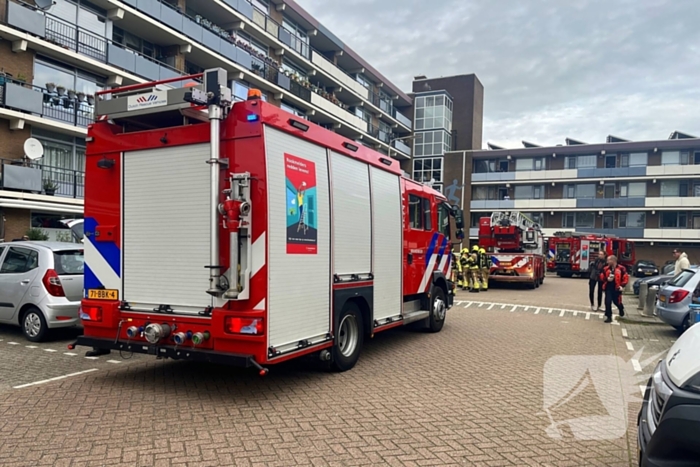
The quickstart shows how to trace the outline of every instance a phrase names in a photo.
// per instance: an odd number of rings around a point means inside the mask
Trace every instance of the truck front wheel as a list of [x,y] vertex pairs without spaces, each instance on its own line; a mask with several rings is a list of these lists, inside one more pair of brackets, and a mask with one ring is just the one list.
[[442,288],[437,286],[433,286],[431,297],[431,307],[429,319],[429,325],[428,327],[429,331],[435,333],[441,331],[445,323],[447,308],[447,303],[445,298],[445,294]]
[[364,339],[362,317],[359,309],[356,304],[352,302],[348,302],[344,307],[338,322],[338,327],[336,331],[336,341],[332,353],[332,366],[335,371],[341,372],[346,371],[354,367],[359,358],[363,344],[363,337]]

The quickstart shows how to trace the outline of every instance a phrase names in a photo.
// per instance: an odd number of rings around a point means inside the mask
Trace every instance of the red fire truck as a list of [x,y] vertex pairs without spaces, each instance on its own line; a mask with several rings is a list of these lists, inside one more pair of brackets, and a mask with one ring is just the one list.
[[539,225],[520,212],[495,212],[489,217],[480,218],[479,239],[479,244],[490,252],[491,262],[489,281],[500,282],[523,282],[533,289],[543,284],[545,276],[546,260],[544,254],[544,239]]
[[184,78],[195,86],[161,89],[168,80],[105,91],[97,106],[98,121],[89,126],[87,141],[85,216],[85,294],[80,313],[84,331],[74,344],[104,350],[144,353],[166,358],[224,363],[257,369],[261,375],[268,372],[267,365],[314,353],[338,371],[351,369],[358,360],[364,339],[384,330],[413,323],[416,327],[439,333],[453,301],[454,285],[451,281],[451,243],[464,237],[462,211],[449,205],[441,193],[404,177],[397,161],[267,103],[252,89],[248,101],[232,104],[224,69],[214,69]]
[[548,238],[548,259],[547,268],[562,277],[572,277],[576,275],[583,277],[588,276],[590,264],[595,261],[598,253],[602,248],[608,255],[615,255],[618,259],[618,263],[625,266],[630,272],[636,261],[635,246],[633,241],[619,238],[613,235],[605,235],[590,233],[564,232],[556,232],[553,236]]

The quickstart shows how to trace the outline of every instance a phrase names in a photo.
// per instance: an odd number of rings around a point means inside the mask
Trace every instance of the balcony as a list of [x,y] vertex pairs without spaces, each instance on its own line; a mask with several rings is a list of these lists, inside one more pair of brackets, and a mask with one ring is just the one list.
[[321,54],[314,50],[311,54],[311,61],[325,73],[337,81],[340,82],[343,87],[351,90],[365,99],[369,98],[369,90],[363,86],[327,59]]
[[400,124],[401,124],[410,129],[412,129],[412,122],[409,118],[405,116],[395,108],[394,107],[393,116]]
[[664,241],[668,240],[673,241],[700,241],[700,229],[689,229],[667,228],[661,229],[644,229],[644,236],[645,240],[655,240]]
[[650,166],[646,167],[646,175],[651,176],[678,175],[700,175],[700,165],[663,165],[659,166]]
[[592,233],[604,235],[611,235],[616,236],[622,238],[640,238],[640,239],[645,237],[645,230],[643,227],[635,228],[616,228],[612,229],[592,228],[583,228],[579,227],[575,229],[577,232],[588,233]]
[[392,144],[394,148],[403,153],[406,155],[411,156],[411,150],[410,146],[409,146],[402,141],[398,140],[395,140]]
[[344,122],[362,131],[367,131],[367,123],[359,117],[340,107],[323,97],[318,92],[310,92],[310,101],[311,103]]
[[497,210],[502,209],[515,209],[515,200],[471,200],[470,206],[472,210],[477,209]]
[[559,170],[519,171],[514,172],[515,176],[514,180],[550,180],[575,179],[579,177],[576,169],[569,169],[567,170]]
[[516,172],[490,172],[488,173],[472,173],[472,182],[489,182],[512,181],[516,179]]
[[662,197],[648,197],[644,199],[645,203],[642,206],[654,208],[700,208],[700,197],[690,197],[692,196],[684,197],[664,196]]
[[626,197],[622,198],[593,198],[575,199],[577,209],[578,208],[636,208],[645,206],[645,198],[641,197],[636,198],[632,197],[629,198]]
[[543,210],[554,209],[554,210],[571,209],[577,207],[575,199],[517,199],[514,203],[514,208],[520,210],[543,209]]
[[620,177],[643,176],[647,175],[647,167],[621,167],[617,168],[601,168],[577,169],[577,174],[576,178],[595,178],[600,179],[614,177]]
[[54,196],[80,199],[84,198],[85,174],[81,171],[48,166],[35,162],[30,162],[20,159],[0,160],[0,190],[27,192]]
[[369,126],[369,134],[373,137],[387,144],[389,144],[391,140],[392,135],[391,133],[381,129],[381,128],[370,123]]
[[62,88],[47,89],[4,77],[0,77],[0,106],[10,109],[31,114],[80,127],[86,127],[94,121],[94,96],[89,96],[81,93],[69,92]]

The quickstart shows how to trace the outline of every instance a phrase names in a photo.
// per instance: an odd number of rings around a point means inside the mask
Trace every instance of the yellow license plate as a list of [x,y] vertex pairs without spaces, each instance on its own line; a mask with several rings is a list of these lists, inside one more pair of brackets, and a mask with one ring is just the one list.
[[118,290],[108,289],[88,289],[88,299],[99,300],[118,300],[118,294],[119,296]]
[[660,295],[659,297],[659,301],[664,302],[666,301],[666,297],[664,295]]

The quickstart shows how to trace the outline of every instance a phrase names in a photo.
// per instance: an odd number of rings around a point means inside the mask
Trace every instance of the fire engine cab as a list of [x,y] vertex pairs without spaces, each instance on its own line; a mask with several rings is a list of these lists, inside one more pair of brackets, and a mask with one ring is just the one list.
[[479,239],[479,244],[491,252],[491,263],[489,281],[500,282],[522,282],[534,289],[543,284],[545,275],[544,239],[539,225],[520,212],[495,212],[489,217],[480,218]]
[[[260,100],[260,92],[252,89],[247,101],[232,104],[225,69],[213,69],[197,75],[103,91],[97,105],[97,122],[89,126],[87,141],[85,213],[85,293],[80,312],[84,331],[74,345],[148,354],[166,358],[234,364],[267,373],[267,365],[314,353],[340,371],[351,369],[359,358],[364,339],[384,330],[410,324],[434,333],[441,330],[453,301],[454,286],[449,279],[451,270],[451,243],[463,237],[462,211],[448,204],[442,193],[404,177],[397,161]],[[186,79],[192,86],[169,88],[162,85]]]
[[548,238],[548,256],[547,269],[556,273],[560,277],[586,276],[589,272],[590,265],[595,261],[598,253],[601,249],[608,255],[615,255],[618,259],[618,263],[625,266],[630,272],[636,261],[635,246],[633,241],[619,238],[613,235],[603,235],[591,233],[565,232],[556,232],[553,237]]

